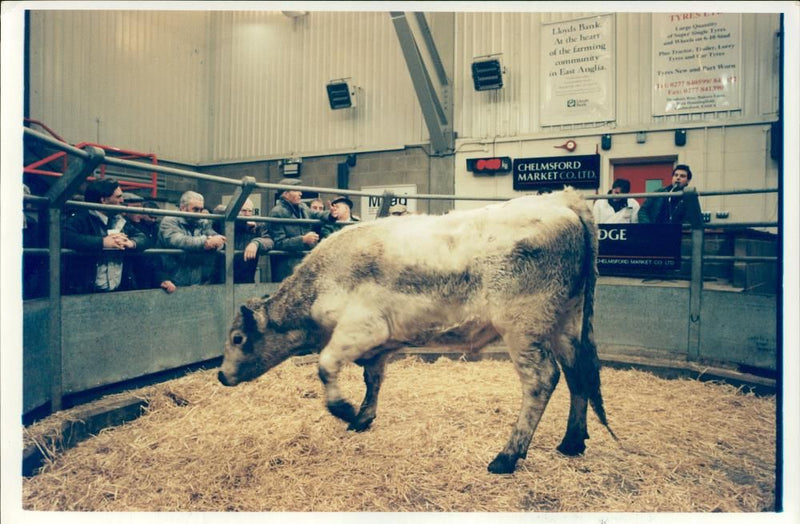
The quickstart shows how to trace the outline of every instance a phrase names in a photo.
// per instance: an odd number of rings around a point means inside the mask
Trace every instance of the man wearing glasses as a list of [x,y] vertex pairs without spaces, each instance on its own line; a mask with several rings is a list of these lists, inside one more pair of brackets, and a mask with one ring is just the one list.
[[[170,278],[167,282],[177,286],[184,286],[209,283],[213,280],[215,264],[214,256],[208,253],[223,250],[226,240],[225,236],[219,234],[214,230],[210,221],[199,217],[181,216],[168,216],[163,219],[159,228],[159,247],[163,248],[185,250],[183,255],[165,254],[163,260],[165,274]],[[204,213],[204,196],[194,191],[186,191],[180,198],[180,211],[191,213]],[[162,284],[162,288],[171,291]]]

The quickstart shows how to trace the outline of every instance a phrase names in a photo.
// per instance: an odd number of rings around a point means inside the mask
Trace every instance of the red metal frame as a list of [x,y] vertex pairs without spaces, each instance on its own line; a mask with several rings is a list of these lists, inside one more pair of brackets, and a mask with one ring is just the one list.
[[[23,167],[23,172],[47,176],[61,176],[67,168],[68,157],[65,152],[60,151]],[[151,164],[158,165],[157,155],[150,153],[144,153],[91,142],[80,142],[73,147],[81,148],[92,146],[100,148],[118,158],[125,160],[149,159]],[[149,189],[151,198],[157,198],[157,172],[153,171],[151,175],[151,183],[119,180],[120,186],[124,189],[144,188]],[[68,142],[40,121],[28,118],[24,118],[25,123],[38,125],[59,141],[66,143]],[[39,167],[62,158],[62,172],[44,170]],[[106,171],[106,164],[102,163],[100,167],[99,178],[104,178]],[[87,180],[94,180],[96,177],[87,177]]]

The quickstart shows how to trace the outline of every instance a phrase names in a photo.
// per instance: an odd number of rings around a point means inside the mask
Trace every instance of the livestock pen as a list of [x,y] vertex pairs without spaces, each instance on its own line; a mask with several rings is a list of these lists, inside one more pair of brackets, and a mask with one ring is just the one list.
[[[485,470],[517,414],[519,395],[518,381],[511,363],[504,360],[463,361],[440,358],[431,364],[412,356],[389,363],[378,417],[369,432],[347,432],[345,425],[326,412],[314,361],[290,360],[258,380],[230,390],[218,385],[213,371],[202,371],[134,393],[147,401],[144,417],[100,434],[62,454],[55,453],[38,475],[24,481],[23,508],[38,511],[508,512],[767,512],[775,509],[775,397],[759,396],[728,384],[687,379],[667,380],[643,371],[606,369],[602,373],[607,412],[620,443],[613,441],[594,417],[590,417],[587,450],[582,457],[569,458],[554,451],[563,433],[569,399],[563,380],[551,400],[527,456],[513,475],[496,477]],[[343,389],[351,399],[364,393],[360,374],[354,365],[344,372]],[[28,429],[28,440],[46,448],[46,422]],[[69,412],[58,417],[70,421]]]
[[[770,512],[781,506],[781,443],[778,418],[781,388],[781,331],[777,297],[705,282],[703,266],[721,259],[703,255],[704,223],[697,204],[690,229],[689,280],[601,278],[597,291],[596,324],[607,410],[619,443],[612,441],[591,416],[586,455],[569,459],[554,452],[568,400],[563,384],[558,387],[533,442],[530,454],[513,477],[497,479],[485,472],[485,464],[513,419],[519,395],[516,378],[500,347],[486,353],[495,359],[440,358],[436,348],[419,349],[390,364],[376,424],[365,434],[351,434],[325,411],[313,359],[293,359],[251,384],[228,391],[216,383],[214,371],[233,312],[244,299],[273,291],[278,283],[233,284],[233,252],[225,252],[226,283],[187,288],[172,296],[155,289],[98,295],[60,296],[60,257],[74,255],[61,249],[58,226],[64,208],[78,206],[120,209],[71,201],[70,195],[101,161],[144,170],[134,162],[103,158],[101,152],[52,143],[74,156],[73,166],[44,197],[27,197],[28,202],[47,206],[50,221],[49,248],[28,253],[49,258],[49,296],[23,303],[23,412],[32,420],[46,416],[24,429],[29,476],[23,482],[23,508],[36,511],[319,511]],[[281,189],[281,185],[230,179],[148,164],[147,171],[230,186],[235,192],[224,215],[210,215],[225,222],[226,235],[233,239],[238,210],[251,191]],[[132,420],[118,427],[83,431],[95,435],[79,444],[77,436],[89,413],[118,398],[134,399]],[[348,397],[360,396],[359,378],[354,367],[343,376]],[[776,263],[777,256],[728,256],[733,263]],[[367,195],[360,191],[310,187],[319,193]],[[91,404],[85,401],[119,389],[125,391]],[[143,210],[154,215],[191,215],[177,211]],[[446,195],[414,195],[421,199],[463,199]],[[138,321],[135,325],[120,321],[119,310]],[[687,190],[683,196],[697,203],[702,194]],[[383,209],[384,215],[392,195],[381,194]],[[741,227],[778,227],[777,223],[748,224]],[[27,129],[26,134],[40,140],[49,139]],[[113,332],[114,344],[102,342]],[[94,331],[84,329],[91,317]]]

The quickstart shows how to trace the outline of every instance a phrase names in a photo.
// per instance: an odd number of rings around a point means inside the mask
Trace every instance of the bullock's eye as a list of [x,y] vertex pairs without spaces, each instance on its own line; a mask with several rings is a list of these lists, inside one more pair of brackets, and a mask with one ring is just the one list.
[[242,336],[240,335],[235,335],[232,340],[233,344],[238,345],[240,345],[243,341],[244,340]]

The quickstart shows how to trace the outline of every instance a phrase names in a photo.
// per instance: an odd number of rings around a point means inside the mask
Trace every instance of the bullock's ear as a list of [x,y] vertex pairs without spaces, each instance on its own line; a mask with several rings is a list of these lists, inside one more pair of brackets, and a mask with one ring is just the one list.
[[258,330],[258,325],[256,320],[254,311],[247,306],[242,304],[241,308],[241,312],[243,324],[243,330],[250,333],[254,332]]

